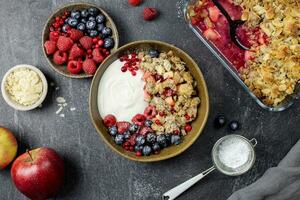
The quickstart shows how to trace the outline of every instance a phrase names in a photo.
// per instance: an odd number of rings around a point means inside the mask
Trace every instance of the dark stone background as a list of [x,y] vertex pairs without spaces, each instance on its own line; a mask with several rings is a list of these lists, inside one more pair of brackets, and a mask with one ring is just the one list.
[[[27,112],[19,112],[12,109],[0,97],[0,123],[14,131],[20,146],[20,154],[27,148],[34,148],[42,146],[48,146],[57,150],[66,159],[67,171],[66,185],[56,199],[84,199],[89,200],[98,199],[105,200],[126,199],[131,200],[148,199],[159,199],[162,193],[211,166],[210,151],[215,141],[229,132],[224,129],[216,131],[213,127],[213,120],[217,114],[224,113],[228,118],[239,120],[242,124],[242,129],[237,133],[249,138],[256,137],[259,143],[256,148],[257,160],[252,170],[239,177],[230,177],[214,172],[200,182],[178,199],[201,199],[224,200],[233,192],[251,183],[260,177],[267,168],[274,166],[279,162],[299,138],[299,102],[295,103],[290,109],[279,113],[273,113],[261,109],[196,37],[187,26],[179,9],[182,5],[182,0],[145,0],[142,6],[134,8],[127,6],[127,0],[101,0],[89,1],[97,4],[104,8],[114,19],[120,34],[121,45],[140,39],[155,39],[174,44],[181,48],[194,58],[199,65],[205,77],[210,95],[210,115],[206,126],[200,138],[187,151],[176,157],[165,161],[151,164],[144,164],[133,162],[121,157],[108,148],[96,132],[90,120],[88,109],[88,96],[91,80],[78,80],[66,78],[54,72],[49,66],[42,52],[41,39],[43,26],[51,12],[58,7],[71,1],[63,0],[0,0],[0,20],[1,24],[0,35],[0,75],[1,79],[8,69],[17,64],[26,63],[38,66],[47,76],[49,83],[54,82],[60,89],[51,88],[47,99],[42,108]],[[0,172],[0,200],[15,200],[27,199],[16,190],[11,181],[9,169]],[[161,13],[160,17],[152,22],[144,22],[141,17],[141,12],[144,6],[152,6],[158,8]],[[58,117],[55,113],[58,108],[55,100],[57,96],[64,96],[69,105],[65,110],[65,118]],[[77,107],[75,112],[69,111],[70,107]]]

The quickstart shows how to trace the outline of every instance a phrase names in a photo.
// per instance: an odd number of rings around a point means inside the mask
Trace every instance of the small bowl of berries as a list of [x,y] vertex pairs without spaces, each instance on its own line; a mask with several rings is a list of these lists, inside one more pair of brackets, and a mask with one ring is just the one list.
[[107,57],[118,48],[119,38],[117,29],[111,17],[101,8],[96,5],[87,3],[71,3],[73,4],[68,4],[56,10],[49,18],[44,28],[42,42],[44,53],[51,67],[57,72],[65,76],[72,78],[85,78],[92,77],[95,73],[98,67],[104,60]]
[[105,60],[97,71],[93,79],[91,86],[89,100],[90,115],[93,123],[97,131],[108,145],[117,153],[131,160],[143,162],[149,162],[158,161],[170,158],[180,154],[193,144],[200,135],[206,122],[209,110],[209,100],[205,80],[199,68],[192,58],[180,49],[174,46],[163,42],[151,40],[144,40],[130,43],[120,48]]

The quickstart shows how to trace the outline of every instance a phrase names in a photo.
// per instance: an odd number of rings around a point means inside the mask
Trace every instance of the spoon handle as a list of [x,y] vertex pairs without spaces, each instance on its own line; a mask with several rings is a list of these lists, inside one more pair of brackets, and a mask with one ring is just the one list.
[[230,25],[231,22],[232,24],[232,20],[233,21],[228,13],[225,9],[221,4],[219,1],[220,0],[212,0],[212,1],[215,5],[221,12],[225,17]]
[[163,194],[162,199],[165,200],[174,200],[176,198],[181,194],[192,186],[204,177],[214,170],[215,170],[215,168],[214,166],[210,168],[197,175],[186,181],[175,187]]

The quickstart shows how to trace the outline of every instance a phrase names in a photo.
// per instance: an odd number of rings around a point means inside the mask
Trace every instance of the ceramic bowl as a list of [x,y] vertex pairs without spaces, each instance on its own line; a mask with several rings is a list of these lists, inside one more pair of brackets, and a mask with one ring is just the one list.
[[[97,131],[102,138],[109,147],[119,154],[131,160],[143,162],[150,162],[164,160],[178,155],[184,151],[192,145],[200,135],[206,123],[209,111],[209,98],[207,89],[205,81],[203,76],[198,66],[195,62],[190,56],[180,49],[172,45],[163,42],[157,41],[147,40],[143,40],[130,43],[120,48],[114,53],[107,58],[101,65],[97,71],[93,79],[91,86],[89,100],[89,105],[90,115],[93,123]],[[198,108],[198,115],[195,120],[192,124],[193,128],[191,132],[184,136],[182,143],[178,145],[174,145],[164,149],[158,154],[147,156],[137,157],[134,152],[126,151],[120,146],[116,145],[103,123],[101,117],[99,113],[97,100],[98,92],[98,87],[102,76],[106,69],[116,60],[121,56],[128,52],[133,51],[138,49],[139,50],[155,49],[166,52],[172,50],[174,54],[180,57],[187,65],[188,70],[190,71],[194,78],[197,82],[197,91],[201,99],[201,104]]]
[[[44,75],[37,67],[30,65],[25,64],[21,64],[11,68],[11,69],[7,71],[2,80],[1,89],[2,95],[7,104],[13,108],[17,110],[24,111],[32,110],[39,106],[44,100],[46,97],[48,90],[48,84],[46,79]],[[21,68],[27,68],[31,70],[32,70],[38,74],[42,82],[43,86],[43,91],[39,100],[35,103],[31,105],[27,106],[22,105],[11,99],[10,95],[5,88],[6,81],[9,74],[16,70]]]
[[79,74],[72,74],[67,70],[66,65],[67,64],[61,65],[56,65],[53,61],[53,56],[51,56],[47,55],[45,51],[44,46],[45,41],[47,41],[49,37],[49,28],[53,22],[56,16],[61,16],[66,11],[70,11],[76,9],[80,10],[91,7],[95,7],[99,9],[106,18],[107,19],[106,26],[111,28],[113,33],[112,38],[114,39],[115,45],[113,49],[111,49],[111,53],[115,52],[117,50],[119,43],[119,35],[116,26],[113,21],[111,17],[100,7],[94,4],[88,3],[70,3],[72,4],[67,4],[57,9],[48,19],[45,25],[43,30],[42,41],[42,47],[45,57],[46,57],[49,64],[54,70],[60,74],[70,78],[88,78],[94,76],[92,75],[88,75],[83,72]]

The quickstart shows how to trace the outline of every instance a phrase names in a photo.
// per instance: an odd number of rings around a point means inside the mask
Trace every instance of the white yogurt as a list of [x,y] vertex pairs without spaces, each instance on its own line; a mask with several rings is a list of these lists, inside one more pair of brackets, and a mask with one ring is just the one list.
[[101,78],[98,90],[98,107],[100,114],[102,118],[109,114],[113,114],[117,119],[117,121],[131,121],[132,117],[138,113],[142,113],[147,106],[147,104],[144,100],[144,93],[143,89],[144,83],[142,80],[143,73],[139,70],[136,71],[138,75],[133,76],[128,72],[122,73],[121,68],[124,63],[119,60],[115,60],[106,70]]

